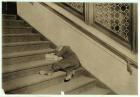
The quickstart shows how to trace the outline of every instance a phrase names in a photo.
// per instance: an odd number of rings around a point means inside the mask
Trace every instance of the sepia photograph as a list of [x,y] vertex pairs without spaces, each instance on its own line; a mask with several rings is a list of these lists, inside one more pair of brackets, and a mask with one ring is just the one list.
[[138,3],[128,3],[96,2],[27,2],[18,2],[2,1],[2,28],[2,48],[2,87],[5,95],[16,94],[21,94],[58,95],[62,94],[67,95],[138,95]]

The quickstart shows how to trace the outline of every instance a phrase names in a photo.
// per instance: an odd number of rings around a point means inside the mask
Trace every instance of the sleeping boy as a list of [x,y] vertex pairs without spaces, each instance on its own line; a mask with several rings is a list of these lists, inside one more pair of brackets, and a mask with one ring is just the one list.
[[75,70],[79,68],[81,65],[79,60],[77,56],[72,50],[69,46],[58,46],[55,51],[51,53],[54,54],[58,57],[59,62],[58,60],[56,63],[52,64],[51,69],[50,68],[49,72],[43,71],[38,72],[43,75],[49,75],[53,74],[53,73],[58,71],[62,71],[66,72],[66,76],[64,80],[64,82],[66,82],[70,81],[73,76],[74,76],[75,72]]

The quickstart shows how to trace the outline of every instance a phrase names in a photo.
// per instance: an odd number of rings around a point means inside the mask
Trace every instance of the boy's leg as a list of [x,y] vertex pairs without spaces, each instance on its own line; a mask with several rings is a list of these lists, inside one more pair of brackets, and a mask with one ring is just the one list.
[[77,69],[81,66],[79,65],[71,65],[71,67],[65,68],[64,71],[66,72],[66,76],[64,80],[64,82],[70,81],[71,79],[75,74],[76,69]]
[[43,70],[39,71],[39,74],[44,75],[52,75],[53,73],[58,71],[58,66],[57,69],[55,65],[57,64],[53,64],[47,68],[50,68],[46,71]]
[[66,76],[64,80],[64,82],[67,82],[71,80],[71,79],[75,74],[75,68],[71,67],[67,68],[66,67],[64,71],[66,72]]

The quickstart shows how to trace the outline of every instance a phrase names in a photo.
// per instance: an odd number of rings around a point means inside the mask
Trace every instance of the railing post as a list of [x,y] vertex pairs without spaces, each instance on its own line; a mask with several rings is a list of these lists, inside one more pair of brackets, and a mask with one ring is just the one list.
[[132,41],[132,48],[133,52],[137,52],[138,48],[137,50],[138,46],[137,42],[138,38],[138,33],[137,35],[138,29],[137,30],[138,21],[137,23],[138,17],[137,18],[138,14],[138,10],[137,7],[138,7],[136,3],[135,2],[132,6],[132,34],[133,32],[132,36],[133,34]]
[[94,5],[93,3],[85,3],[85,22],[90,25],[94,24],[93,23],[93,18],[94,20],[93,16],[94,12],[93,14],[94,7],[93,9]]

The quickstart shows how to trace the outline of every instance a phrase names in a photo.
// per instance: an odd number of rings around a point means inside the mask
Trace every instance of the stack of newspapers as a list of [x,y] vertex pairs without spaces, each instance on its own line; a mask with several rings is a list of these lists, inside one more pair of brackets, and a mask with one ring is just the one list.
[[51,54],[46,54],[45,56],[46,60],[51,61],[58,61],[62,60],[62,57],[59,57],[54,54],[55,53],[49,53]]

